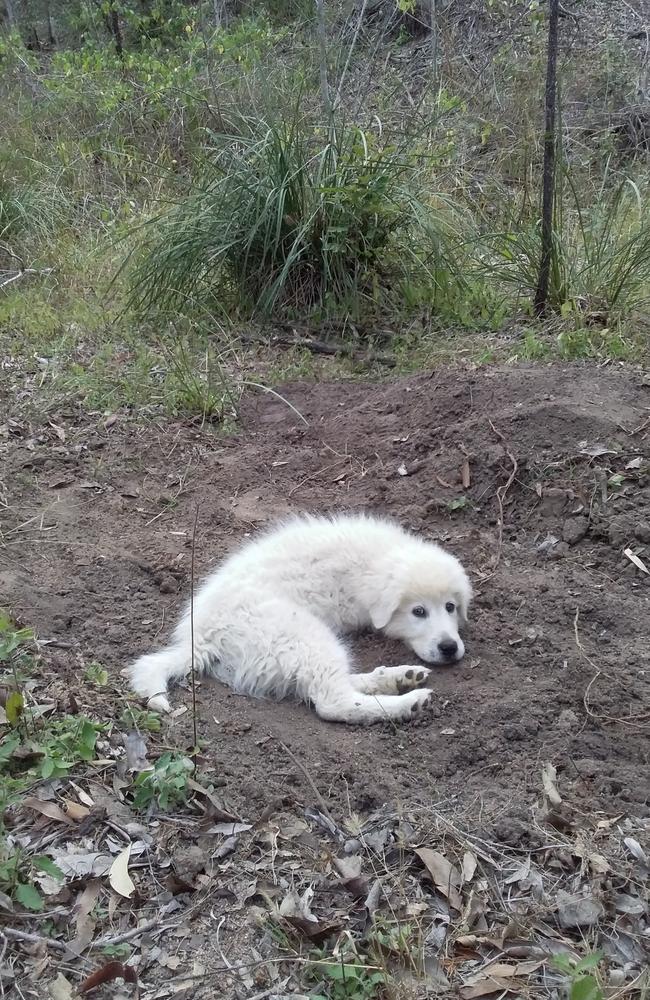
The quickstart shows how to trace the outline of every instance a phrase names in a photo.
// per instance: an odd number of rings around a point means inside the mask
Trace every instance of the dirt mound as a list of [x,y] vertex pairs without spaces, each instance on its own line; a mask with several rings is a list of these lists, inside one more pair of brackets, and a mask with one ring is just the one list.
[[[192,525],[199,504],[197,572],[204,571],[256,528],[289,511],[373,510],[444,542],[466,562],[477,590],[464,664],[434,674],[435,714],[418,725],[364,730],[321,723],[305,706],[250,701],[210,681],[200,688],[200,729],[211,767],[219,773],[235,806],[248,816],[274,802],[305,799],[305,779],[278,742],[285,742],[309,767],[323,795],[362,812],[396,799],[427,803],[455,798],[459,807],[481,815],[481,822],[514,843],[530,836],[527,818],[543,762],[552,759],[574,792],[599,807],[647,813],[650,796],[647,731],[650,694],[647,629],[650,604],[650,413],[650,381],[631,369],[547,366],[440,372],[378,384],[290,384],[281,391],[306,419],[306,426],[280,399],[262,394],[249,397],[242,408],[242,430],[228,439],[215,430],[167,420],[141,427],[135,414],[107,422],[70,410],[37,425],[12,412],[0,432],[0,459],[6,471],[0,602],[52,643],[44,655],[77,686],[90,659],[103,662],[120,688],[119,670],[133,655],[150,648],[164,635],[188,590]],[[366,635],[355,644],[361,668],[402,661],[401,647]],[[188,713],[171,720],[168,740],[178,746],[191,743]],[[189,698],[179,690],[176,705]]]

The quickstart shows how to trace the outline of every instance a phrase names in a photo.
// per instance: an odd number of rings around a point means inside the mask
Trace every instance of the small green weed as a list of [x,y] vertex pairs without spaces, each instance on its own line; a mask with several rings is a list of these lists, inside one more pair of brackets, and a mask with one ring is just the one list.
[[350,955],[345,957],[341,956],[340,961],[319,961],[308,968],[311,981],[322,986],[327,992],[310,995],[313,1000],[373,1000],[378,997],[386,982],[386,974],[382,969],[368,964],[362,956]]
[[[105,731],[107,726],[94,723],[83,716],[66,716],[52,720],[28,720],[28,714],[25,710],[22,693],[20,707],[16,713],[12,731],[3,741],[0,750],[0,772],[5,771],[10,775],[28,783],[34,780],[56,778],[67,774],[78,763],[92,761],[95,757],[95,747],[98,734]],[[18,757],[14,756],[20,746],[21,753]],[[25,761],[30,762],[26,770]]]
[[603,992],[596,978],[592,974],[592,970],[596,970],[603,957],[601,953],[595,952],[576,962],[568,954],[560,954],[554,957],[553,964],[558,970],[566,974],[570,981],[569,1000],[603,1000]]
[[102,664],[96,661],[92,661],[87,667],[84,674],[87,681],[96,686],[101,687],[105,687],[108,683],[109,677],[108,672]]
[[44,906],[44,899],[34,883],[34,876],[41,874],[62,881],[64,876],[60,869],[46,856],[36,856],[28,857],[22,850],[9,848],[4,840],[0,839],[0,891],[14,899],[23,906],[34,911],[41,911]]
[[119,944],[106,946],[102,949],[102,953],[108,957],[118,959],[125,961],[130,956],[132,949],[127,943],[117,943]]
[[15,655],[17,651],[25,652],[24,647],[33,641],[34,636],[32,630],[27,628],[17,628],[8,615],[4,612],[0,610],[0,664],[8,664],[11,659],[15,663],[18,658]]
[[308,974],[311,981],[323,988],[326,992],[314,995],[314,1000],[370,1000],[386,994],[390,981],[389,965],[408,970],[416,975],[421,973],[421,942],[417,931],[413,924],[381,919],[375,921],[362,942],[355,943],[350,940],[334,955],[326,948],[313,952],[313,964],[309,965]]
[[161,719],[159,714],[130,706],[123,711],[120,720],[120,725],[128,731],[133,730],[140,732],[144,731],[157,733],[161,731],[162,727]]
[[472,506],[470,499],[465,496],[460,496],[462,497],[455,498],[449,501],[446,505],[447,510],[452,513],[466,509]]
[[166,810],[173,806],[185,803],[189,795],[188,779],[193,775],[195,769],[193,763],[187,756],[169,751],[160,756],[151,770],[141,772],[136,778],[134,783],[133,806],[139,810],[145,810],[154,803],[162,810]]

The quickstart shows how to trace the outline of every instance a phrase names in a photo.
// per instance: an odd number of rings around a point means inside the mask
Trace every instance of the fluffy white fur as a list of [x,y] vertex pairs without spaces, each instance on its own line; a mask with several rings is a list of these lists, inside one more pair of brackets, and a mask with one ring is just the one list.
[[[351,723],[370,723],[387,719],[409,719],[421,713],[431,699],[431,692],[420,689],[431,671],[419,665],[381,666],[366,674],[354,674],[342,635],[370,626],[405,642],[425,663],[454,663],[465,654],[458,628],[466,617],[471,595],[470,583],[459,561],[436,545],[409,534],[392,522],[365,516],[340,516],[332,518],[301,517],[260,536],[232,555],[206,579],[194,598],[194,650],[196,672],[209,672],[241,694],[281,699],[291,695],[312,705],[322,719]],[[167,682],[188,674],[191,666],[190,609],[188,605],[166,648],[138,659],[128,671],[134,689],[154,710],[168,711]]]

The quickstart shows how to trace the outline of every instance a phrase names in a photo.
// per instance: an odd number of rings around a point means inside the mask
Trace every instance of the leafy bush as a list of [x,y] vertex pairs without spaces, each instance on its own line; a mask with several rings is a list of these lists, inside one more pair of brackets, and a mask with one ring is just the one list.
[[194,764],[189,758],[181,754],[169,751],[164,753],[156,762],[152,769],[141,772],[134,781],[133,806],[139,810],[144,810],[155,802],[161,810],[167,810],[173,806],[185,802],[189,794],[188,782],[194,771]]
[[240,135],[212,135],[203,176],[186,200],[156,221],[145,242],[145,253],[132,271],[132,303],[141,313],[157,307],[175,312],[189,300],[214,302],[221,309],[233,303],[245,311],[268,315],[276,310],[347,312],[357,315],[366,304],[378,305],[405,285],[424,286],[431,301],[452,272],[450,210],[440,199],[437,211],[414,193],[418,159],[403,147],[380,145],[371,133],[344,124],[312,129],[295,120],[241,122]]

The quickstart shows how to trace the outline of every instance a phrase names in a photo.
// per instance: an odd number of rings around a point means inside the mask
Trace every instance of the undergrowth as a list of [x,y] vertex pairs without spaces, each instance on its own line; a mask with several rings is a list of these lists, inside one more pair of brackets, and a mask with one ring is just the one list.
[[[82,807],[82,813],[65,813],[71,807],[63,792],[62,780],[93,769],[98,759],[106,753],[114,723],[94,719],[79,710],[74,697],[70,695],[70,705],[62,709],[45,691],[43,702],[37,695],[43,689],[38,648],[31,629],[18,627],[5,612],[0,612],[0,686],[4,695],[0,718],[0,904],[11,910],[13,901],[32,911],[41,911],[46,903],[39,881],[43,876],[59,881],[64,876],[50,857],[36,853],[12,832],[17,812],[26,808],[61,822],[73,824],[90,811]],[[166,750],[152,761],[138,760],[124,793],[136,810],[146,813],[156,809],[169,810],[185,803],[192,793],[189,782],[194,778],[194,788],[199,787],[194,762],[180,751]],[[118,724],[118,731],[153,734],[160,731],[160,718],[144,711],[126,707]],[[89,686],[105,686],[109,675],[100,664],[93,662],[85,670],[85,680]]]
[[[306,324],[322,337],[373,348],[379,331],[399,370],[414,370],[469,343],[474,357],[638,358],[645,350],[645,316],[650,280],[650,220],[645,157],[624,149],[615,126],[595,131],[575,118],[563,120],[549,303],[558,321],[551,332],[532,317],[531,303],[541,251],[539,233],[540,105],[544,18],[536,7],[511,23],[507,5],[491,5],[487,18],[509,24],[519,40],[500,45],[477,83],[447,37],[443,78],[432,88],[427,73],[412,80],[401,71],[425,58],[408,35],[375,37],[351,16],[342,23],[327,13],[328,106],[323,105],[317,31],[312,6],[282,1],[243,13],[214,30],[211,6],[157,3],[122,15],[123,53],[117,54],[99,12],[75,6],[56,14],[57,45],[46,55],[25,47],[26,34],[0,34],[0,347],[14,370],[58,402],[74,397],[94,411],[145,407],[225,423],[236,414],[241,376],[260,381],[255,352],[241,349],[236,337],[250,322]],[[588,64],[570,52],[563,65],[563,100],[577,87],[589,97],[591,118],[612,115],[637,85],[621,45],[610,39]],[[297,363],[290,357],[271,366],[279,372]],[[300,357],[301,371],[309,376],[316,369]]]

